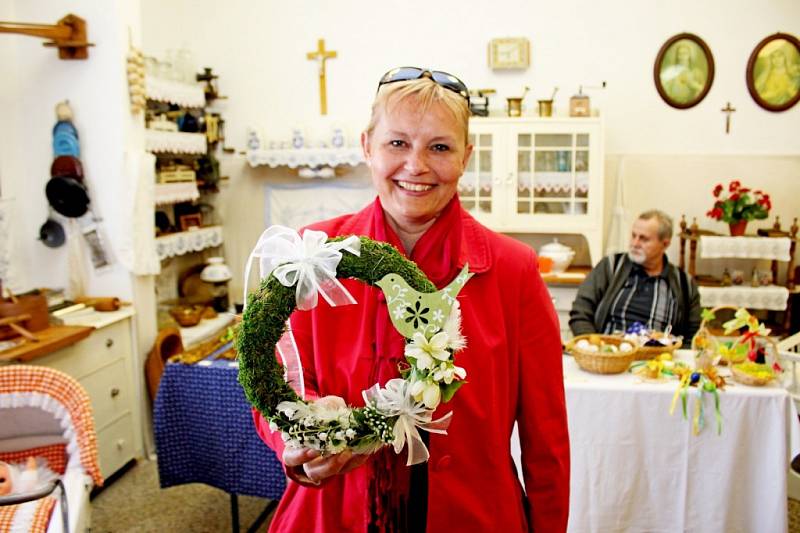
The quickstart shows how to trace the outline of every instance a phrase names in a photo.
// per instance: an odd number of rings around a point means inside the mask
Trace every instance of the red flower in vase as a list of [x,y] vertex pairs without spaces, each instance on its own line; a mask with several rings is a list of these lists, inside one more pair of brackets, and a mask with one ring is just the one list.
[[747,221],[766,218],[772,206],[769,195],[760,190],[754,190],[742,186],[740,180],[734,180],[729,183],[726,195],[723,184],[717,184],[712,191],[715,200],[713,206],[706,214],[710,218],[731,224],[744,220]]

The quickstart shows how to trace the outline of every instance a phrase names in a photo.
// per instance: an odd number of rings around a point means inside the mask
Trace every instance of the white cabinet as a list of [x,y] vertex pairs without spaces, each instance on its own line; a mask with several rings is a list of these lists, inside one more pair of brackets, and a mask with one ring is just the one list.
[[97,328],[89,337],[70,346],[28,362],[57,369],[77,379],[90,395],[97,436],[101,474],[107,478],[132,459],[142,456],[142,441],[139,405],[139,396],[135,387],[134,370],[134,356],[132,336],[132,312],[128,308],[109,313],[98,313],[65,319],[70,325],[91,325]]
[[459,193],[463,206],[480,221],[495,231],[507,233],[562,233],[583,235],[588,243],[592,265],[600,260],[602,252],[603,205],[603,156],[602,123],[600,118],[491,118],[472,117],[470,121],[470,141],[474,146],[473,155],[459,183]]

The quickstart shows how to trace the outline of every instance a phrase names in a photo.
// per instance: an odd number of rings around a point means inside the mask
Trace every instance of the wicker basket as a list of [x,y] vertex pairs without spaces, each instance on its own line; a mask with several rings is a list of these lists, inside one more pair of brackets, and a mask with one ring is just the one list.
[[636,360],[646,360],[651,359],[665,353],[673,354],[675,350],[679,349],[682,345],[682,338],[678,338],[671,344],[660,346],[650,346],[640,345],[636,353]]
[[[567,352],[571,353],[575,359],[579,367],[586,371],[601,374],[613,374],[625,372],[634,360],[639,348],[637,342],[627,341],[620,336],[591,334],[584,334],[570,340],[565,347]],[[589,352],[576,347],[577,342],[583,339],[589,340],[590,337],[599,337],[603,344],[612,344],[618,346],[623,342],[628,342],[632,347],[631,351],[611,353],[605,352]]]
[[731,367],[732,376],[735,381],[742,384],[752,386],[764,386],[771,382],[775,377],[760,378],[739,370],[735,365]]

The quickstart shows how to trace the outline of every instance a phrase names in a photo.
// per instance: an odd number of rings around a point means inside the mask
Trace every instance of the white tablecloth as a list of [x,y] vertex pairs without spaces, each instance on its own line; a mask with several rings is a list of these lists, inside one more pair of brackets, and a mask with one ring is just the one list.
[[669,416],[669,406],[678,382],[646,383],[631,374],[603,376],[582,372],[572,357],[564,356],[565,385],[571,446],[571,480],[569,532],[782,532],[787,530],[787,471],[792,457],[800,452],[800,428],[795,407],[785,390],[776,386],[762,388],[731,384],[721,394],[722,434],[716,432],[711,396],[706,395],[706,426],[698,436],[692,435],[691,421],[682,418],[679,404],[674,415]]

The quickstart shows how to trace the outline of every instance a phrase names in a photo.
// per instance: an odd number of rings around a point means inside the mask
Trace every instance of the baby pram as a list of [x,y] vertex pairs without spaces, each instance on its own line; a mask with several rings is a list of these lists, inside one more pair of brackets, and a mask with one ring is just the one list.
[[90,529],[89,493],[93,485],[102,485],[103,481],[98,464],[96,436],[90,400],[85,390],[75,379],[57,370],[33,365],[13,365],[0,368],[0,460],[10,463],[22,463],[29,455],[47,459],[48,467],[60,475],[55,482],[34,493],[0,497],[0,533],[7,531],[41,531],[78,533]]

